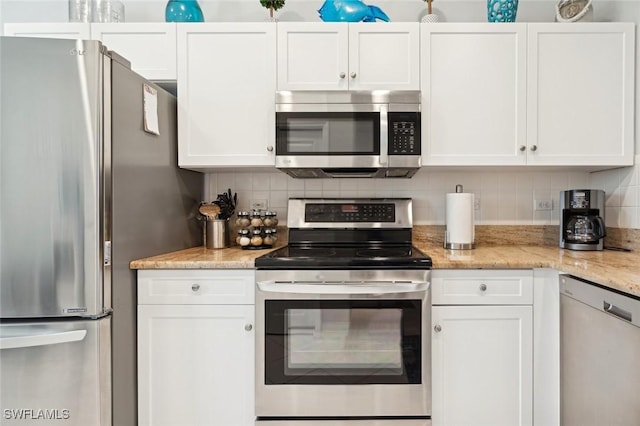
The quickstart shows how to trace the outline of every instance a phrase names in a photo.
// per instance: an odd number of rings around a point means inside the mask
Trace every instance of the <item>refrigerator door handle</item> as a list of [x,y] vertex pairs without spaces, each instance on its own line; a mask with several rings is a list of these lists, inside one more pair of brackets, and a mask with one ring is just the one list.
[[54,333],[28,335],[5,337],[0,337],[0,349],[6,349],[21,348],[37,346],[41,346],[80,341],[84,339],[87,333],[87,330],[72,330],[74,331],[69,331]]

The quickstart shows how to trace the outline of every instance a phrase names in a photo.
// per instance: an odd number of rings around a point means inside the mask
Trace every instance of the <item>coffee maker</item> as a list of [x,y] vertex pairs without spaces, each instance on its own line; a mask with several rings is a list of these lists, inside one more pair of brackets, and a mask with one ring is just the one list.
[[581,190],[569,190],[560,192],[559,203],[560,215],[559,238],[559,247],[575,250],[603,250],[603,244],[606,233],[604,218],[605,193],[601,190],[593,190],[583,189]]

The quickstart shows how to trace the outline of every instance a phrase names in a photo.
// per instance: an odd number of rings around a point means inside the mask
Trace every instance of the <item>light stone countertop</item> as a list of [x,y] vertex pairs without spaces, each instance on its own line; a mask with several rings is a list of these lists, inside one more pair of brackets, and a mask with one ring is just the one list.
[[[479,245],[473,250],[449,250],[434,242],[415,241],[414,245],[433,259],[433,269],[477,269],[552,268],[640,297],[640,251],[627,252],[611,251],[572,251],[551,246],[510,244],[506,245]],[[129,266],[133,269],[237,269],[254,268],[254,259],[280,246],[264,250],[243,250],[238,247],[217,250],[196,247],[133,261]]]

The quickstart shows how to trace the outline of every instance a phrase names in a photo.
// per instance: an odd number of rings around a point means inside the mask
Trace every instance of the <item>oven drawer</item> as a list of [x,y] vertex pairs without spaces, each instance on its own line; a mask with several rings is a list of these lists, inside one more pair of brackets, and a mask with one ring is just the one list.
[[224,270],[138,270],[138,304],[254,304],[255,296],[255,270],[236,270],[226,269]]
[[533,303],[533,270],[432,270],[432,304],[439,305],[529,305]]

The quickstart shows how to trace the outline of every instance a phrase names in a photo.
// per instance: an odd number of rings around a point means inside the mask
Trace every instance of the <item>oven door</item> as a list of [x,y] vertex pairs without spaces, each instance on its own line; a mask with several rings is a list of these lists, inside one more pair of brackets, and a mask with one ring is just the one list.
[[431,410],[430,332],[430,297],[428,280],[422,282],[364,282],[356,284],[330,284],[306,282],[294,283],[280,283],[273,281],[257,282],[256,346],[256,416],[261,417],[340,417],[430,416]]

